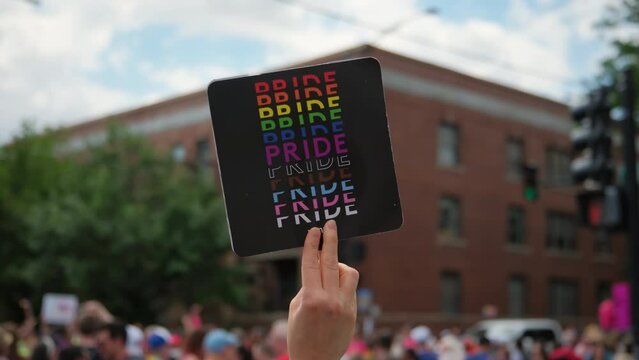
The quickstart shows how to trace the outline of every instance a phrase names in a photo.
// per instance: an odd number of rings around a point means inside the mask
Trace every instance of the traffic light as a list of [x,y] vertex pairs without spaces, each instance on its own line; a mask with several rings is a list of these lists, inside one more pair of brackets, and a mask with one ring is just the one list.
[[611,185],[599,190],[589,190],[581,191],[577,196],[578,213],[581,224],[591,228],[605,228],[611,230],[615,230],[623,228],[625,221],[624,215],[625,211],[625,203],[623,200],[623,194],[619,188]]
[[571,174],[575,183],[581,183],[589,179],[597,182],[602,186],[613,183],[614,171],[611,165],[611,142],[610,128],[611,122],[609,114],[611,108],[608,99],[609,88],[603,87],[591,94],[589,104],[573,109],[572,116],[579,126],[572,131],[571,138],[575,157],[571,164]]
[[571,133],[571,139],[573,147],[574,158],[571,164],[571,174],[575,183],[583,185],[582,189],[577,195],[577,203],[579,216],[582,224],[592,228],[618,229],[624,224],[624,216],[623,197],[619,189],[614,184],[614,173],[611,150],[612,144],[610,130],[611,126],[609,93],[611,88],[604,86],[591,93],[589,103],[572,110],[572,117],[579,124]]
[[524,199],[531,202],[537,200],[539,196],[537,177],[537,167],[535,166],[523,164],[522,166],[523,184],[523,193]]

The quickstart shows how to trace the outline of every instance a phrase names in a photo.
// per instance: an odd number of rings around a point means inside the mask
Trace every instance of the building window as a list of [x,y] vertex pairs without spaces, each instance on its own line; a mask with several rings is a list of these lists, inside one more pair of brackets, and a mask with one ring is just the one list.
[[570,183],[571,179],[570,172],[570,165],[571,159],[569,154],[565,151],[555,148],[548,148],[545,155],[546,159],[545,178],[546,182],[550,184],[563,184]]
[[197,141],[196,146],[196,161],[198,165],[209,165],[211,158],[211,152],[210,143],[208,138],[204,138]]
[[507,237],[508,244],[520,246],[524,244],[525,240],[524,236],[525,232],[525,216],[524,209],[519,206],[510,206],[508,209],[508,222],[507,226],[508,230]]
[[181,143],[177,143],[172,146],[171,150],[171,154],[172,158],[175,162],[184,162],[186,158],[186,151],[185,146]]
[[459,166],[460,162],[459,151],[459,132],[457,126],[449,123],[443,123],[438,126],[437,161],[438,165],[445,167],[454,167]]
[[508,285],[508,292],[509,312],[510,316],[515,317],[521,317],[525,316],[526,312],[526,298],[527,300],[526,282],[525,277],[517,275],[510,278]]
[[506,145],[507,177],[510,179],[521,179],[522,175],[522,166],[524,163],[524,145],[522,139],[515,139],[511,138],[507,140]]
[[458,239],[460,236],[460,204],[457,198],[449,196],[444,196],[439,199],[439,234],[452,239]]
[[550,297],[550,315],[553,317],[573,317],[578,315],[578,289],[577,282],[573,280],[559,279],[553,279],[550,283],[549,293]]
[[569,253],[575,252],[577,249],[576,232],[576,223],[573,215],[557,212],[549,212],[547,215],[547,248],[553,250]]
[[446,314],[457,314],[461,313],[461,278],[459,273],[450,271],[441,272],[441,311]]

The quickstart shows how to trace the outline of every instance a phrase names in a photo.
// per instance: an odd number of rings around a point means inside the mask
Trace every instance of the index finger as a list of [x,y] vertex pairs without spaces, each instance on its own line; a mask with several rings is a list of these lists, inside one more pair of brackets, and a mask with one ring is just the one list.
[[309,230],[305,239],[301,260],[301,269],[302,285],[303,287],[318,288],[322,288],[321,271],[319,260],[319,246],[321,233],[319,228],[315,227]]

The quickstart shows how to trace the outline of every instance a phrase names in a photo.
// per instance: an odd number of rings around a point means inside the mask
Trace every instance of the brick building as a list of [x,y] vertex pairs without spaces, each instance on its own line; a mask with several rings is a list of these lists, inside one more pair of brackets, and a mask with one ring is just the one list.
[[[500,316],[550,316],[573,320],[593,318],[599,300],[607,295],[611,283],[620,277],[625,260],[622,239],[596,236],[576,225],[575,188],[568,185],[569,139],[570,122],[566,105],[368,46],[363,46],[308,62],[315,63],[372,55],[381,62],[397,174],[404,215],[404,226],[398,231],[377,235],[343,244],[361,274],[360,286],[372,290],[385,322],[424,321],[433,324],[467,323],[476,320],[486,304],[497,306]],[[106,122],[111,118],[125,125],[133,132],[145,135],[159,148],[169,152],[177,160],[216,166],[210,117],[205,90],[75,126],[63,147],[70,151],[82,149],[87,143],[98,144],[104,139]],[[245,260],[255,267],[254,311],[284,310],[298,286],[297,254],[297,250],[269,254]],[[523,199],[520,166],[522,162],[538,166],[541,186],[540,198],[533,203]]]

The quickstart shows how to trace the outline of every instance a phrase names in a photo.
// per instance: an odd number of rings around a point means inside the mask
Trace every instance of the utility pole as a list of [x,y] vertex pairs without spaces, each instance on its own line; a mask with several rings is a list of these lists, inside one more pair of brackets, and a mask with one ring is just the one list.
[[623,71],[621,84],[622,104],[624,109],[623,130],[623,149],[625,169],[625,191],[627,198],[627,217],[626,222],[627,240],[630,252],[632,295],[631,308],[632,324],[635,349],[635,358],[639,358],[639,212],[637,200],[636,149],[636,144],[635,142],[636,130],[634,104],[635,99],[634,76],[632,66],[627,66]]

